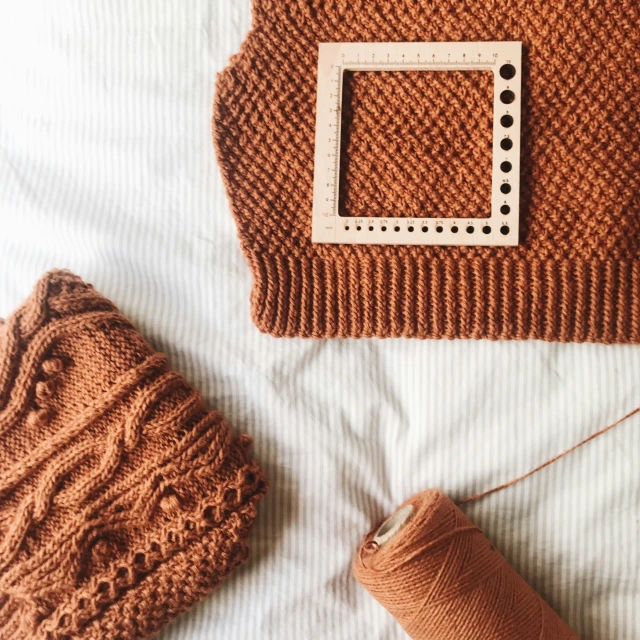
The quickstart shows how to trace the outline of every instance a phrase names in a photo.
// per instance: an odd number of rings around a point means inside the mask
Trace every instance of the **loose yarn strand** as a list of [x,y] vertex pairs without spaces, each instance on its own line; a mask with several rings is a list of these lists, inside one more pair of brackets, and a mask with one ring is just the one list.
[[629,413],[615,422],[594,433],[578,443],[526,473],[491,489],[455,502],[459,506],[479,500],[492,494],[501,491],[518,483],[526,479],[568,455],[584,445],[620,425],[640,412],[640,407],[637,407]]

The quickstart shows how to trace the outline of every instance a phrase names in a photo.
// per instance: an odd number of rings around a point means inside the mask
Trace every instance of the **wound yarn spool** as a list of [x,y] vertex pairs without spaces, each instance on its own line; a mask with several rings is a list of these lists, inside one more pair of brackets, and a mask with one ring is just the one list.
[[366,537],[354,563],[354,576],[396,619],[414,640],[578,640],[577,636],[509,564],[484,535],[442,491],[430,489],[416,495],[405,502],[394,515]]

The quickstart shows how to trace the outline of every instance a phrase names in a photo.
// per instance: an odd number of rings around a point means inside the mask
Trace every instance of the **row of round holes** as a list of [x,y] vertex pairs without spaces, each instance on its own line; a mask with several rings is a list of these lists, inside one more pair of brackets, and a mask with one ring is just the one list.
[[[508,235],[510,231],[509,226],[503,225],[499,231],[504,235]],[[476,228],[470,225],[466,227],[467,234],[473,234]],[[483,228],[483,233],[487,234],[491,233],[491,227],[486,224]],[[445,228],[440,225],[436,227],[436,233],[442,233]],[[458,233],[459,227],[456,225],[450,228],[452,233]],[[426,225],[421,228],[423,233],[427,233],[429,229]],[[401,227],[396,225],[393,230],[396,232],[401,232]],[[407,228],[408,232],[412,233],[415,229],[412,225]],[[380,231],[386,232],[388,227],[382,226]],[[355,229],[361,232],[362,228],[359,224]],[[369,231],[374,231],[374,226],[368,226]],[[349,231],[350,227],[346,224],[345,231]]]
[[[501,66],[499,73],[502,78],[508,80],[512,79],[516,74],[516,68],[511,64],[508,63]],[[511,104],[515,99],[515,95],[513,91],[506,89],[500,95],[500,99],[503,104]],[[503,127],[510,128],[515,121],[511,115],[506,114],[501,117],[500,122]],[[513,148],[513,139],[504,137],[500,143],[501,149],[508,151]],[[500,166],[502,173],[509,173],[512,168],[512,164],[508,161],[503,161]],[[508,183],[503,183],[500,188],[501,192],[505,195],[511,193],[511,185]],[[506,215],[510,213],[511,209],[509,205],[505,204],[500,207],[501,214]],[[501,232],[506,235],[509,227],[502,227]],[[506,233],[503,230],[507,229]]]

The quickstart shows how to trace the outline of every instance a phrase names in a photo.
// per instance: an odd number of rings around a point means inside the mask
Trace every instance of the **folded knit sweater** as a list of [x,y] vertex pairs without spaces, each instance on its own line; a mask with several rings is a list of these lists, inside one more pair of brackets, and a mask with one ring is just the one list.
[[117,639],[144,638],[204,596],[247,557],[247,536],[256,516],[256,505],[266,488],[265,476],[249,455],[251,440],[246,435],[235,439],[220,414],[206,409],[199,393],[169,367],[165,355],[155,352],[111,302],[70,272],[56,271],[43,276],[26,302],[7,321],[0,321],[0,640],[83,638]]

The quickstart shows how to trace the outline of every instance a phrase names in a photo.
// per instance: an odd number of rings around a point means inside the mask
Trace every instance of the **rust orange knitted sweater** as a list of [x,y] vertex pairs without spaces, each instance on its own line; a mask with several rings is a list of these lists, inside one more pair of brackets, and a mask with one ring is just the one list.
[[[349,337],[372,336],[507,338],[536,338],[555,341],[640,342],[640,4],[635,0],[497,0],[491,2],[446,0],[253,0],[253,27],[241,49],[217,79],[213,126],[217,154],[243,249],[253,272],[252,316],[259,329],[277,336]],[[315,245],[311,241],[317,57],[318,42],[385,41],[487,41],[516,40],[523,41],[521,236],[518,248],[356,246]],[[360,73],[344,79],[340,215],[383,216],[388,211],[403,211],[412,217],[458,215],[461,206],[482,217],[489,199],[492,88],[485,72]]]
[[152,349],[114,305],[70,272],[58,271],[43,276],[26,302],[6,321],[0,320],[0,640],[83,638],[121,640],[146,637],[213,589],[247,554],[246,540],[266,485],[262,471],[249,456],[251,441],[246,435],[234,439],[221,416],[204,408],[201,396],[168,367],[166,357]]

